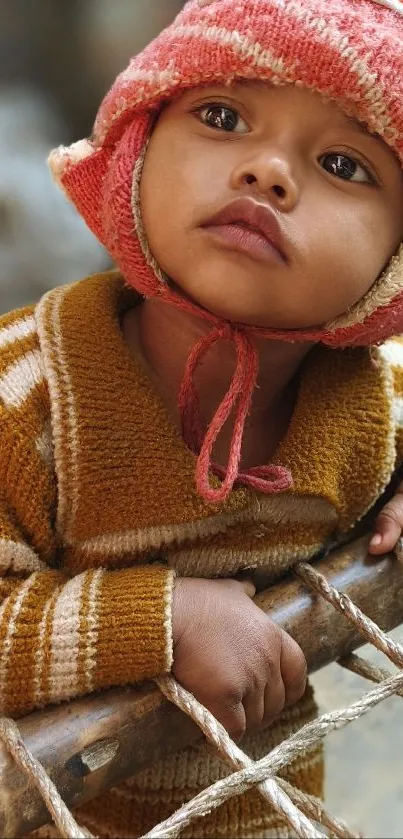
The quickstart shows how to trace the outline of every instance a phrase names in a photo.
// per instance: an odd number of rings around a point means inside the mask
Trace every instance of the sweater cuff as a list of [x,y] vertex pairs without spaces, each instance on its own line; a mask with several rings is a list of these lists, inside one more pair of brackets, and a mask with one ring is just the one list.
[[94,675],[94,682],[98,688],[128,684],[153,678],[170,670],[173,662],[172,617],[172,601],[174,572],[165,568],[143,566],[105,573],[97,596],[98,626],[96,650],[97,662]]

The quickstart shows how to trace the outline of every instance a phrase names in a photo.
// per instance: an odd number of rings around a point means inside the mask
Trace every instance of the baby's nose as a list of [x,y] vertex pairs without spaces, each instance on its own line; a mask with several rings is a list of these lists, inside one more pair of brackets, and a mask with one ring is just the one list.
[[266,153],[258,155],[240,164],[234,174],[234,184],[236,188],[248,187],[252,193],[261,195],[267,198],[275,205],[284,212],[289,212],[294,208],[299,198],[299,188],[297,180],[293,173],[289,164],[284,158]]

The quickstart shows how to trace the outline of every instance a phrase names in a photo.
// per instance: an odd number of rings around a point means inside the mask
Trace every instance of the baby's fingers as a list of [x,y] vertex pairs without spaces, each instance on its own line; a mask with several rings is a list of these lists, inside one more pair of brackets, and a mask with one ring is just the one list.
[[372,554],[381,554],[393,550],[402,533],[403,525],[403,497],[402,486],[400,486],[396,495],[387,503],[378,516],[375,523],[375,532],[369,544],[369,549]]

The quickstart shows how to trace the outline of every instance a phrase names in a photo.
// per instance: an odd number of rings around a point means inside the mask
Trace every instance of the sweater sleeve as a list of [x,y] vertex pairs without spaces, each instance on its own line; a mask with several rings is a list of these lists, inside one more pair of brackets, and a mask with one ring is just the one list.
[[121,686],[154,677],[169,670],[172,662],[171,609],[173,573],[165,568],[152,565],[126,568],[122,570],[91,569],[73,577],[63,570],[63,546],[58,543],[54,525],[56,507],[57,489],[52,460],[49,399],[46,384],[41,373],[40,354],[28,336],[30,316],[25,316],[26,327],[11,358],[9,348],[2,348],[7,330],[16,333],[16,323],[0,323],[0,714],[18,717],[36,708],[113,686]]
[[381,352],[384,358],[390,363],[393,377],[393,406],[396,434],[395,438],[397,459],[396,466],[399,467],[403,465],[403,336],[399,336],[387,341],[381,348]]

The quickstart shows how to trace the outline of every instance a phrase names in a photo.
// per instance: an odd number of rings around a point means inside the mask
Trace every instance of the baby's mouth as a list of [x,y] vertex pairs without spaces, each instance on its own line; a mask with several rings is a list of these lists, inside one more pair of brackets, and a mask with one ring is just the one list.
[[228,224],[207,226],[203,228],[213,236],[222,246],[264,261],[277,262],[275,263],[284,264],[284,259],[278,250],[266,237],[261,231],[242,222],[236,222]]
[[267,205],[260,203],[249,197],[244,197],[236,199],[218,212],[210,219],[202,225],[202,229],[206,230],[232,248],[249,254],[281,263],[288,262],[287,257],[284,237],[274,211]]

